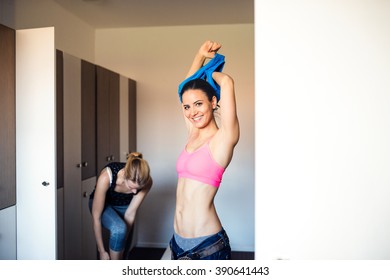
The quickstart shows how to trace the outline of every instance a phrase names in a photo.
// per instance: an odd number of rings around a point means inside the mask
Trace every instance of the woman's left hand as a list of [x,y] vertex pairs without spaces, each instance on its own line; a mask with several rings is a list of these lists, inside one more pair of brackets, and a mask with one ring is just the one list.
[[207,58],[213,58],[218,51],[221,47],[221,44],[208,40],[203,43],[198,52],[203,56]]

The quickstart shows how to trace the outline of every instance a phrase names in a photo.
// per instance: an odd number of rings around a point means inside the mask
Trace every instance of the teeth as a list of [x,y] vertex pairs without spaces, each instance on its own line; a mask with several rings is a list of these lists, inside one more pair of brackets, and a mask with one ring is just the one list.
[[197,117],[192,119],[195,121],[197,121],[201,119],[201,117]]

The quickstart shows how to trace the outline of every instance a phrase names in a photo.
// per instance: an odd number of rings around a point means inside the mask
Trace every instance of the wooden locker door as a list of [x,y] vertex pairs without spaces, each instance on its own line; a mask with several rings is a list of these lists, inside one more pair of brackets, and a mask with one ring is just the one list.
[[71,55],[64,53],[64,121],[64,245],[64,258],[68,260],[71,259],[80,259],[81,253],[81,218],[82,214],[81,207],[82,192],[81,181],[81,60]]
[[129,113],[129,124],[128,128],[129,138],[129,146],[128,151],[132,152],[133,151],[137,151],[137,143],[136,138],[137,140],[136,129],[136,123],[137,117],[136,119],[137,114],[136,109],[136,81],[132,80],[133,79],[128,79],[128,87],[129,109],[128,107]]
[[110,80],[109,73],[106,69],[96,65],[97,82],[96,80],[97,90],[96,88],[97,96],[97,156],[97,169],[96,171],[98,175],[102,169],[109,161],[109,157],[110,153],[109,148],[109,141],[110,135],[109,126],[110,122],[109,107],[109,90]]
[[82,136],[82,181],[95,176],[96,176],[96,66],[89,62],[82,60],[81,65],[81,88],[82,94],[81,98]]
[[15,30],[2,25],[0,25],[0,67],[1,71],[0,78],[0,137],[1,141],[0,150],[0,210],[16,204],[16,130],[15,95]]
[[93,227],[92,216],[89,209],[89,197],[93,190],[96,184],[96,177],[92,177],[87,179],[82,182],[82,189],[83,193],[82,202],[82,252],[81,259],[86,260],[94,260],[98,259],[96,243],[94,233]]
[[96,66],[97,74],[97,174],[99,174],[103,167],[111,161],[119,161],[119,144],[120,146],[119,133],[119,74],[115,73],[100,66]]
[[109,106],[109,112],[110,116],[109,131],[110,136],[109,141],[109,148],[111,159],[111,161],[120,161],[120,131],[119,108],[120,86],[120,74],[116,73],[110,71],[110,75]]
[[63,201],[64,179],[64,147],[63,114],[64,116],[63,107],[63,52],[59,50],[56,50],[56,121],[57,129],[56,127],[57,157],[57,208],[57,246],[58,250],[57,255],[57,259],[62,260],[64,259],[64,214]]

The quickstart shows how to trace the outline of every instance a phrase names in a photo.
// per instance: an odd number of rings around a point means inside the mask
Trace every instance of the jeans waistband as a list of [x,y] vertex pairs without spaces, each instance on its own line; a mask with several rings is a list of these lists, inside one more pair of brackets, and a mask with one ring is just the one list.
[[[207,239],[193,249],[177,254],[173,250],[172,252],[178,260],[188,260],[201,259],[205,257],[209,256],[223,249],[228,246],[230,246],[226,232],[222,229],[221,231]],[[214,243],[205,246],[211,239],[218,237]],[[177,247],[176,241],[172,237],[172,241],[171,247]]]
[[200,259],[211,255],[221,250],[225,247],[225,245],[224,241],[220,239],[221,240],[219,240],[213,244],[207,247],[194,252],[184,256],[178,258],[178,260],[195,259]]

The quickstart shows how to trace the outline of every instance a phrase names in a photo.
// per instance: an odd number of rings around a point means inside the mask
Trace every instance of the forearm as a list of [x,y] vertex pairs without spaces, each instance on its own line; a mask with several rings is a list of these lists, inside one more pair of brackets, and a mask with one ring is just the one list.
[[206,57],[200,53],[198,52],[195,56],[193,60],[192,64],[187,74],[186,78],[190,77],[192,75],[202,67],[206,59]]
[[128,231],[130,231],[134,224],[135,218],[133,215],[129,216],[126,216],[125,214],[124,219],[128,228]]
[[103,253],[106,251],[104,247],[103,237],[102,230],[102,226],[100,221],[94,220],[93,225],[94,232],[97,248],[99,252],[99,253]]

